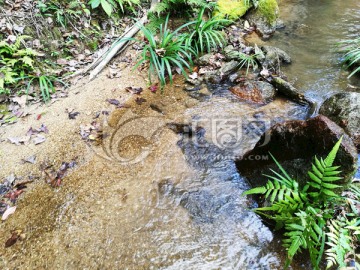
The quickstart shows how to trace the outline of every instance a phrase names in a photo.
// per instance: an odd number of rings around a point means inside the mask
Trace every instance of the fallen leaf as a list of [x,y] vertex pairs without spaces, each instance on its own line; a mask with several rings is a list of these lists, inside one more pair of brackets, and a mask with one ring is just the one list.
[[69,60],[67,64],[72,67],[75,67],[78,63],[78,61],[74,60],[70,60],[70,62]]
[[76,115],[77,116],[81,113],[79,112],[72,112],[68,113],[69,120],[70,119],[76,119]]
[[40,144],[44,142],[45,142],[46,138],[43,136],[38,134],[33,140],[33,142],[35,145]]
[[15,202],[20,194],[24,192],[24,190],[20,189],[22,190],[16,190],[8,192],[5,196],[4,194],[4,197],[10,199],[11,202],[14,203],[15,203]]
[[68,61],[65,59],[62,58],[57,60],[57,64],[62,65],[67,65]]
[[24,26],[20,26],[16,24],[14,24],[13,27],[14,30],[20,34],[24,34],[23,33],[25,27]]
[[30,136],[24,136],[22,137],[8,137],[8,140],[12,143],[17,145],[24,144],[28,143],[30,139]]
[[16,230],[14,231],[13,231],[11,236],[5,243],[5,248],[6,248],[10,247],[16,243],[18,239],[21,239],[22,230]]
[[29,162],[28,163],[34,164],[36,160],[36,156],[34,155],[31,156],[25,159],[21,159],[25,162]]
[[152,85],[148,88],[151,92],[155,93],[158,89],[158,84],[157,83]]
[[107,99],[106,101],[113,105],[117,105],[116,106],[120,104],[120,102],[118,100],[114,99]]
[[193,80],[198,78],[198,74],[195,72],[191,73],[193,74],[188,75],[189,78],[193,79]]
[[12,206],[14,207],[10,207],[3,213],[2,217],[2,221],[6,220],[8,217],[14,213],[15,213],[16,209],[16,206]]
[[21,108],[25,107],[27,99],[27,96],[25,95],[23,95],[19,97],[14,97],[11,99],[12,101],[17,103],[19,104]]
[[42,132],[46,133],[47,135],[49,132],[49,131],[45,124],[41,124],[39,131]]
[[143,88],[139,87],[135,88],[137,87],[126,87],[125,89],[126,91],[131,93],[133,94],[137,94],[139,95],[143,90]]
[[140,105],[145,102],[146,102],[146,99],[145,99],[141,97],[137,97],[135,100],[135,102],[139,105]]

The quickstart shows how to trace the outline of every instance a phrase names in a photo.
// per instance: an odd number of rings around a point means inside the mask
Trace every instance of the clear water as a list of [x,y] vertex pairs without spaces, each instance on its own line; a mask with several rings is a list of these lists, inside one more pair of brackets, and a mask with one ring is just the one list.
[[[120,114],[116,111],[108,117],[103,115],[104,133],[108,135],[100,145],[90,147],[88,152],[79,153],[82,164],[64,180],[64,186],[56,192],[50,191],[41,184],[33,188],[19,204],[22,214],[6,222],[1,229],[6,233],[15,227],[23,228],[27,235],[26,241],[9,249],[1,249],[0,254],[0,266],[4,269],[193,269],[283,269],[285,252],[269,228],[250,210],[254,205],[253,201],[240,195],[250,186],[237,172],[233,159],[251,149],[263,131],[275,123],[291,119],[303,119],[307,114],[307,109],[289,101],[279,99],[263,107],[252,106],[238,101],[222,86],[205,93],[202,101],[191,98],[178,88],[167,89],[164,95],[145,94],[146,102],[157,104],[162,112],[136,105]],[[346,80],[347,72],[341,70],[338,55],[333,52],[333,44],[343,38],[348,38],[359,32],[360,4],[357,0],[337,1],[281,1],[282,16],[287,28],[276,34],[270,43],[284,49],[293,57],[294,63],[283,70],[299,89],[320,103],[333,92],[346,90],[350,82]],[[232,144],[227,133],[217,127],[228,120],[237,127],[241,127],[236,148],[222,146]],[[195,134],[186,131],[176,134],[167,127],[172,123],[192,124]],[[311,269],[305,259],[305,263],[296,261],[292,269]]]

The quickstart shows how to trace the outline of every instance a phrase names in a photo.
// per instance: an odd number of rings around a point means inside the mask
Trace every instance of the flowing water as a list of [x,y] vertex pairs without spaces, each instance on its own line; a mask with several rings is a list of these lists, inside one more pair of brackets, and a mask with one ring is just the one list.
[[[250,186],[236,171],[234,157],[242,155],[253,146],[264,131],[275,123],[291,119],[304,119],[308,113],[308,109],[280,98],[269,104],[261,107],[240,102],[224,86],[206,89],[195,99],[175,87],[166,90],[166,94],[160,97],[146,94],[147,103],[153,106],[132,104],[130,109],[114,111],[109,117],[103,115],[104,140],[98,145],[90,145],[88,153],[80,153],[85,161],[65,179],[63,187],[57,192],[52,192],[38,184],[19,204],[24,213],[16,218],[16,224],[22,224],[28,236],[26,241],[19,245],[1,252],[3,268],[42,269],[282,269],[284,252],[269,228],[250,210],[256,203],[240,194]],[[333,91],[344,91],[347,87],[346,75],[338,64],[338,56],[331,51],[333,43],[339,39],[353,35],[358,25],[360,7],[358,1],[291,1],[282,1],[284,19],[288,27],[276,35],[271,43],[289,52],[294,60],[294,64],[283,70],[292,79],[297,79],[296,85],[308,95],[320,102]],[[295,262],[292,269],[310,269],[308,263]],[[254,157],[255,161],[266,157]],[[11,226],[12,219],[6,222]]]

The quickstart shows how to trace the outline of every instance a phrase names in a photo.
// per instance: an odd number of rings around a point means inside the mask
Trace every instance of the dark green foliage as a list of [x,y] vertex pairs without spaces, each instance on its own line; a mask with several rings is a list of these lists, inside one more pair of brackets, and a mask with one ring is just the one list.
[[148,31],[149,30],[154,34],[156,34],[160,27],[160,25],[164,24],[166,20],[166,16],[159,16],[152,12],[148,12],[148,15],[147,15],[149,22],[146,27],[147,27]]
[[54,82],[59,82],[64,85],[66,84],[54,76],[48,75],[39,75],[38,66],[35,65],[38,53],[28,48],[22,49],[21,43],[29,36],[19,36],[14,44],[9,44],[4,41],[0,41],[0,93],[10,94],[10,88],[17,88],[18,83],[28,80],[26,94],[28,93],[31,84],[36,81],[38,82],[41,96],[44,102],[47,102],[50,98],[50,94],[55,92],[55,89],[53,85]]
[[88,8],[82,2],[75,0],[65,0],[61,1],[49,0],[44,0],[42,1],[38,1],[37,5],[42,15],[47,16],[54,16],[57,23],[66,29],[68,23],[73,21],[75,19],[80,19],[81,15],[90,16],[90,12]]
[[339,43],[340,48],[341,47],[340,51],[344,53],[343,64],[344,64],[346,68],[353,68],[353,70],[348,77],[349,78],[356,74],[360,72],[360,37],[357,38],[352,40],[345,40]]
[[89,3],[90,4],[92,9],[98,8],[100,5],[106,14],[110,17],[115,10],[116,12],[120,6],[120,9],[123,14],[125,12],[125,8],[127,8],[133,12],[134,14],[135,12],[134,6],[138,6],[141,2],[138,0],[90,0]]
[[9,44],[5,41],[0,41],[0,93],[11,93],[7,88],[8,87],[15,84],[19,78],[27,75],[35,69],[33,65],[34,59],[37,54],[36,52],[28,48],[22,49],[20,44],[29,36],[19,36],[14,44]]
[[55,82],[58,82],[66,86],[66,83],[54,76],[48,75],[43,75],[39,76],[30,76],[22,78],[23,79],[29,79],[29,81],[27,85],[26,94],[28,94],[31,84],[32,86],[33,81],[37,81],[39,85],[41,96],[43,100],[45,103],[49,101],[51,97],[50,98],[51,93],[55,93],[56,91],[54,85]]
[[203,17],[205,9],[203,8],[200,12],[196,20],[189,28],[189,32],[184,37],[186,46],[193,48],[197,55],[204,52],[210,52],[214,49],[226,45],[226,41],[223,35],[219,30],[227,23],[231,22],[230,20],[220,19],[213,17],[207,20],[204,20]]
[[140,59],[135,67],[148,62],[149,64],[149,79],[151,83],[152,75],[157,76],[162,87],[166,84],[166,77],[168,76],[172,84],[173,78],[172,67],[178,67],[184,76],[186,76],[185,68],[190,68],[191,60],[191,55],[194,53],[193,50],[185,45],[183,39],[177,34],[180,30],[192,24],[192,22],[182,25],[174,31],[170,31],[168,28],[168,22],[169,16],[167,16],[165,23],[160,26],[159,38],[155,38],[155,36],[147,27],[141,26],[141,30],[146,40]]
[[158,3],[157,3],[152,11],[160,16],[161,14],[168,13],[175,13],[181,11],[182,16],[186,10],[191,10],[195,12],[199,12],[202,8],[211,8],[214,4],[214,3],[206,1],[207,0],[188,0],[190,1],[182,0],[163,0]]
[[310,179],[305,186],[300,187],[297,181],[291,178],[280,164],[273,158],[280,170],[280,173],[273,171],[274,175],[267,177],[271,180],[263,187],[257,187],[245,192],[244,195],[255,194],[263,194],[270,206],[255,209],[255,212],[259,213],[276,222],[276,229],[285,228],[283,244],[287,249],[288,254],[285,269],[289,266],[294,256],[302,249],[308,250],[313,268],[320,269],[319,264],[325,252],[328,268],[337,265],[341,267],[346,266],[346,261],[355,257],[355,251],[358,241],[357,234],[360,234],[360,220],[358,210],[360,194],[360,188],[353,185],[347,193],[347,197],[341,196],[338,191],[340,186],[334,183],[340,180],[338,166],[332,166],[341,143],[341,138],[325,159],[315,157],[311,169],[308,173]]

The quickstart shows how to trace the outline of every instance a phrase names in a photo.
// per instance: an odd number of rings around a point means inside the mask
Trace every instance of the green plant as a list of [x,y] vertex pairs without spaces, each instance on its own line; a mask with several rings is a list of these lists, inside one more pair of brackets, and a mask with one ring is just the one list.
[[248,73],[251,66],[253,70],[257,68],[258,66],[256,59],[257,54],[249,55],[241,52],[231,51],[228,55],[229,57],[234,58],[239,61],[240,61],[240,65],[239,67],[240,69],[244,67],[246,67],[246,76]]
[[29,48],[21,49],[21,42],[30,36],[19,36],[14,44],[10,44],[5,41],[0,41],[0,94],[10,94],[11,92],[9,88],[16,89],[19,83],[28,79],[26,94],[28,94],[30,85],[35,81],[39,82],[40,93],[42,98],[46,103],[50,98],[50,93],[56,92],[53,83],[55,82],[59,82],[65,85],[64,82],[52,75],[37,75],[39,73],[40,66],[35,66],[36,60],[38,53]]
[[192,22],[182,25],[174,31],[170,31],[168,28],[168,22],[169,16],[167,16],[165,23],[160,26],[159,39],[155,38],[155,36],[148,28],[141,26],[140,28],[146,40],[144,43],[144,47],[139,60],[135,66],[136,68],[147,61],[149,64],[149,77],[150,83],[152,75],[156,75],[158,78],[162,88],[166,83],[166,76],[168,76],[172,84],[172,77],[173,79],[172,71],[172,67],[176,67],[179,68],[183,75],[186,76],[185,68],[190,68],[191,60],[191,54],[194,53],[191,47],[186,46],[181,38],[177,35],[180,30],[192,24]]
[[16,78],[25,76],[34,70],[34,66],[33,65],[34,59],[37,54],[36,52],[28,48],[22,49],[21,46],[21,42],[27,38],[30,38],[27,36],[21,36],[16,39],[15,44],[10,44],[5,41],[0,41],[0,88],[2,92],[9,93],[9,90],[6,90],[7,87],[16,83]]
[[56,22],[66,29],[67,24],[76,18],[80,19],[81,14],[82,15],[90,16],[90,12],[82,2],[74,0],[54,1],[56,0],[46,0],[42,1],[38,1],[37,6],[42,14],[46,16],[51,16],[49,17],[55,16]]
[[100,4],[102,8],[109,17],[110,17],[112,13],[118,9],[119,6],[123,14],[125,11],[124,6],[128,7],[131,11],[135,13],[135,11],[134,6],[138,6],[140,4],[140,0],[90,0],[89,3],[90,4],[92,9],[94,9],[100,6]]
[[186,46],[194,49],[197,55],[204,52],[210,52],[212,49],[216,49],[218,47],[223,47],[226,43],[226,41],[219,29],[221,29],[225,23],[232,22],[224,19],[218,19],[214,17],[210,18],[208,21],[203,20],[203,16],[205,9],[203,8],[200,12],[195,22],[194,21],[189,30],[189,33],[184,35],[185,42]]
[[345,64],[346,68],[350,68],[354,67],[354,69],[350,74],[348,77],[349,78],[356,74],[360,72],[360,37],[358,37],[358,38],[350,40],[345,40],[339,43],[339,47],[340,45],[341,47],[340,51],[346,54],[344,54],[343,64]]
[[197,12],[204,8],[209,9],[213,7],[214,5],[215,4],[210,1],[202,0],[163,0],[158,2],[151,11],[151,12],[155,13],[159,16],[162,14],[171,12],[175,13],[179,11],[181,11],[181,15],[183,16],[185,11],[190,10],[194,12]]
[[[349,207],[350,202],[359,206],[360,188],[356,189],[357,193],[353,190],[347,193],[350,198],[339,195],[340,185],[334,184],[341,179],[338,166],[332,166],[342,140],[340,139],[325,159],[315,157],[312,169],[308,172],[309,180],[304,186],[300,186],[299,182],[289,176],[282,166],[272,157],[280,170],[280,172],[272,171],[275,175],[265,175],[270,179],[265,186],[253,188],[243,193],[244,195],[257,194],[262,194],[270,205],[258,208],[254,211],[276,222],[276,229],[285,228],[283,244],[287,249],[287,259],[285,269],[289,266],[295,254],[302,249],[308,250],[313,268],[320,269],[319,264],[325,252],[327,264],[327,269],[335,265],[346,268],[346,262],[355,259],[355,250],[359,240],[357,236],[360,232],[360,221],[358,209]],[[356,210],[356,214],[352,210]]]
[[25,79],[29,78],[29,79],[26,90],[26,95],[28,95],[31,84],[32,86],[33,81],[37,81],[39,85],[40,91],[42,98],[45,103],[49,101],[51,93],[55,93],[56,91],[54,85],[55,82],[58,82],[66,86],[66,83],[54,76],[50,75],[42,75],[38,76],[28,76],[21,79]]

